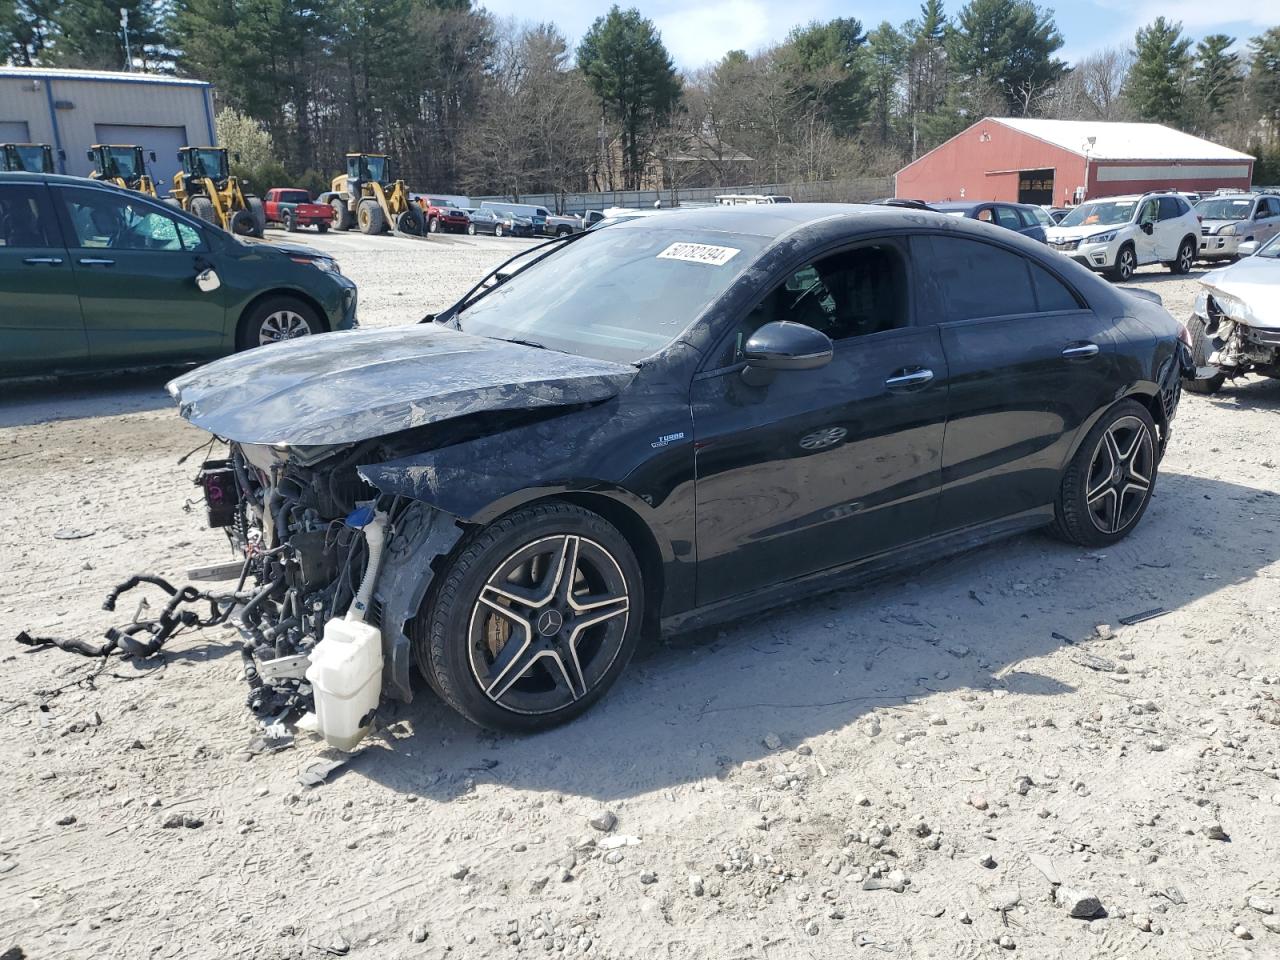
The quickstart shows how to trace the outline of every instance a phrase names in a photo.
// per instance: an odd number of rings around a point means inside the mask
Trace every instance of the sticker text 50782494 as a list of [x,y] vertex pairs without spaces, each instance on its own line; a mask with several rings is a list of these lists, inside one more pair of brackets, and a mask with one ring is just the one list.
[[688,242],[677,242],[671,244],[656,256],[660,259],[671,259],[717,266],[722,266],[740,252],[738,248]]

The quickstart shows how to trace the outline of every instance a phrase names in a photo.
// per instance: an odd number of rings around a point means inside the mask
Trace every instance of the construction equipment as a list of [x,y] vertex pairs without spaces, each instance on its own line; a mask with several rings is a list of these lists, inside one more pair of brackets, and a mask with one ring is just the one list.
[[391,227],[400,232],[417,236],[424,233],[424,215],[422,209],[411,197],[404,180],[391,181],[391,160],[385,155],[353,153],[346,155],[347,172],[334,178],[329,192],[322,194],[316,201],[329,204],[333,212],[333,227],[340,230],[350,230],[354,224],[364,234],[378,234]]
[[[99,144],[91,147],[87,153],[88,158],[95,166],[89,178],[115,184],[121,188],[139,191],[156,199],[157,193],[153,179],[146,171],[143,148],[139,145],[111,145]],[[156,154],[150,151],[149,158],[154,165]]]
[[174,176],[170,201],[203,220],[235,234],[262,237],[265,230],[265,211],[261,199],[243,191],[240,181],[229,173],[228,152],[226,148],[185,146],[177,152],[181,168]]
[[[53,149],[49,144],[21,143],[0,143],[0,169],[7,172],[55,173]],[[65,153],[59,149],[58,154],[60,159],[65,158]]]

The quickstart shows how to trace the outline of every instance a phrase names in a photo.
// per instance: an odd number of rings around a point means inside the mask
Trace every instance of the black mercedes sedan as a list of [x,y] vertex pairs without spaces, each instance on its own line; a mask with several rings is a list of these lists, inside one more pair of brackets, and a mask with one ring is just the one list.
[[[485,727],[534,731],[578,716],[619,677],[642,635],[722,620],[1040,526],[1079,546],[1106,547],[1134,531],[1148,505],[1190,355],[1184,329],[1152,295],[1118,289],[1016,232],[938,213],[893,207],[790,204],[672,211],[532,247],[497,270],[446,312],[413,326],[334,333],[266,347],[193,370],[169,384],[184,417],[230,444],[201,474],[212,524],[224,526],[258,589],[240,624],[262,714],[307,710],[335,684],[410,700],[412,659],[436,694]],[[335,622],[365,622],[380,649],[375,660],[330,642]],[[331,741],[350,743],[351,728],[332,733],[333,705],[314,704]],[[364,730],[376,712],[346,709]]]

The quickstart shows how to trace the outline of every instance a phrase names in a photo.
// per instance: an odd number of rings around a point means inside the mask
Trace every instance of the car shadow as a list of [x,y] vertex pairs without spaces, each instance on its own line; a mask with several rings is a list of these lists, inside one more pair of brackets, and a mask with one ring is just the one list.
[[1233,382],[1228,380],[1218,393],[1196,398],[1206,400],[1216,406],[1254,410],[1271,410],[1280,409],[1280,380],[1270,378],[1249,376]]
[[[789,749],[809,741],[819,759],[824,736],[860,736],[850,728],[873,710],[895,718],[885,732],[927,730],[936,693],[998,691],[1046,699],[1071,691],[1083,677],[1104,696],[1126,689],[1110,675],[1086,669],[1084,650],[1042,664],[1041,659],[1065,646],[1085,645],[1092,656],[1113,656],[1127,642],[1092,640],[1094,626],[1158,607],[1172,613],[1230,584],[1249,580],[1276,556],[1269,520],[1280,520],[1280,494],[1188,474],[1163,474],[1149,512],[1135,535],[1104,551],[1087,551],[1033,533],[948,558],[869,586],[839,591],[721,627],[673,637],[644,649],[611,692],[583,716],[564,727],[531,736],[497,735],[474,728],[422,687],[414,703],[393,708],[383,720],[390,727],[350,764],[351,772],[408,795],[447,801],[488,782],[527,791],[586,796],[605,802],[726,775],[734,766],[775,753],[763,740],[772,733]],[[798,759],[789,750],[777,759]]]
[[4,396],[0,404],[0,429],[51,422],[142,412],[173,406],[173,402],[164,389],[166,383],[185,369],[182,365],[141,370],[127,370],[49,378],[0,381]]

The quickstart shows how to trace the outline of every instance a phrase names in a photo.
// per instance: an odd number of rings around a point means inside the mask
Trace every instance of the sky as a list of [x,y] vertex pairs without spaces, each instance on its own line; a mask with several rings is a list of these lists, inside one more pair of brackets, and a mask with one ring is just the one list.
[[[718,59],[733,48],[752,52],[782,40],[794,25],[843,16],[856,16],[869,30],[885,19],[897,25],[917,14],[920,0],[884,0],[858,5],[828,0],[618,0],[621,7],[635,6],[655,23],[678,68],[692,70]],[[1059,55],[1070,62],[1107,46],[1130,46],[1135,30],[1160,15],[1183,22],[1185,31],[1196,39],[1218,31],[1239,38],[1242,47],[1248,38],[1280,23],[1279,0],[1233,0],[1220,4],[1207,0],[1071,0],[1056,7],[1056,20],[1066,42]],[[597,17],[607,12],[611,0],[477,0],[498,17],[554,22],[576,43]],[[963,6],[961,0],[951,0],[945,5],[951,14]]]

